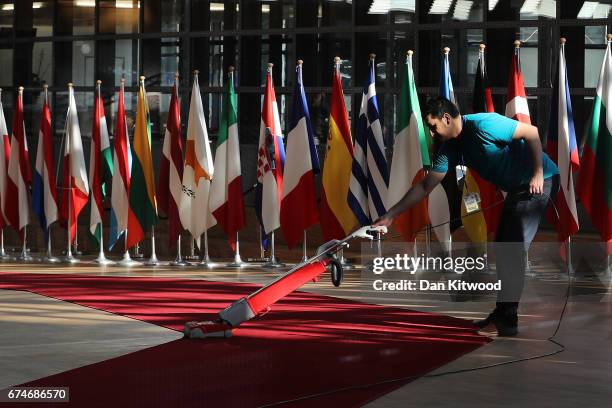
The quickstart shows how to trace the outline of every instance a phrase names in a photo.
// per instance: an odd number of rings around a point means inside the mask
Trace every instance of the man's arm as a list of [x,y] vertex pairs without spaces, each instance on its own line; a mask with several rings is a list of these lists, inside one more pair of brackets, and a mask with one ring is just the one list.
[[377,226],[390,226],[394,219],[404,211],[417,204],[431,192],[443,179],[446,173],[430,171],[422,180],[411,188],[402,198],[399,202],[389,209],[387,213],[376,221],[374,225]]
[[534,166],[533,171],[533,175],[529,185],[529,192],[532,194],[541,194],[543,190],[543,176],[542,153],[542,147],[537,127],[524,123],[519,122],[516,127],[515,131],[512,138],[515,139],[524,139],[531,153]]

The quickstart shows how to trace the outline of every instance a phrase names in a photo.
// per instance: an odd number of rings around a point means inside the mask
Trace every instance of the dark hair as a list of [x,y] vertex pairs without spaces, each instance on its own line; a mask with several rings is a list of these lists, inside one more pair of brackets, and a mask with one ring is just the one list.
[[429,114],[433,118],[441,118],[447,112],[452,118],[456,118],[459,114],[459,111],[456,105],[444,97],[438,96],[439,97],[431,98],[427,101],[423,115],[426,118]]

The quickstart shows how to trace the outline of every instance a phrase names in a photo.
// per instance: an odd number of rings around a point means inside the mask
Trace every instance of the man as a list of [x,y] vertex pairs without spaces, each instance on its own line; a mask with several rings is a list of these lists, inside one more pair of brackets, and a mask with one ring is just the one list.
[[[431,170],[424,179],[409,190],[403,198],[374,224],[389,226],[397,216],[426,197],[443,178],[448,170],[458,165],[464,165],[475,170],[480,176],[508,193],[504,202],[502,217],[497,234],[497,242],[505,242],[496,253],[498,277],[501,281],[502,289],[498,294],[498,302],[492,313],[485,319],[473,322],[480,329],[492,323],[496,325],[499,336],[512,336],[518,334],[518,305],[524,284],[525,264],[525,252],[537,232],[540,221],[546,210],[550,196],[557,193],[559,186],[559,170],[542,149],[537,127],[510,119],[495,113],[482,113],[461,116],[455,104],[441,97],[428,100],[424,114],[432,136],[443,143],[434,158]],[[472,205],[479,200],[475,197],[471,197]]]

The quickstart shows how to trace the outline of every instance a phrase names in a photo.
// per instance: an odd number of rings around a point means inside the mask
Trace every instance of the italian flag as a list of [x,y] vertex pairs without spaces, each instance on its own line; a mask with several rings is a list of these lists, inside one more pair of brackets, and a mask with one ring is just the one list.
[[[399,102],[398,123],[398,129],[394,144],[387,201],[387,208],[390,208],[399,202],[409,189],[423,179],[425,175],[423,168],[430,165],[429,148],[430,139],[426,134],[418,99],[412,66],[412,51],[408,51]],[[410,208],[395,219],[394,226],[399,230],[406,241],[414,241],[418,232],[429,223],[428,208],[428,199],[426,198],[418,204]]]
[[237,232],[245,226],[245,213],[243,199],[239,144],[237,120],[237,99],[234,88],[233,70],[230,70],[226,87],[226,94],[224,99],[221,119],[214,162],[215,173],[210,187],[209,208],[216,221],[226,234],[233,250],[235,250]]
[[609,39],[599,78],[590,125],[586,136],[577,188],[580,199],[590,216],[594,225],[598,230],[604,242],[607,242],[607,253],[612,255],[612,111],[607,107],[612,101],[612,58]]

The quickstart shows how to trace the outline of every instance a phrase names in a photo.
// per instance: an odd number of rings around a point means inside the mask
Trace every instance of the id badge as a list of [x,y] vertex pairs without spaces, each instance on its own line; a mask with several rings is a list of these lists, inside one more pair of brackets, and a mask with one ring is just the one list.
[[466,210],[467,213],[470,214],[479,211],[479,209],[480,197],[478,193],[469,193],[464,198],[463,197]]

